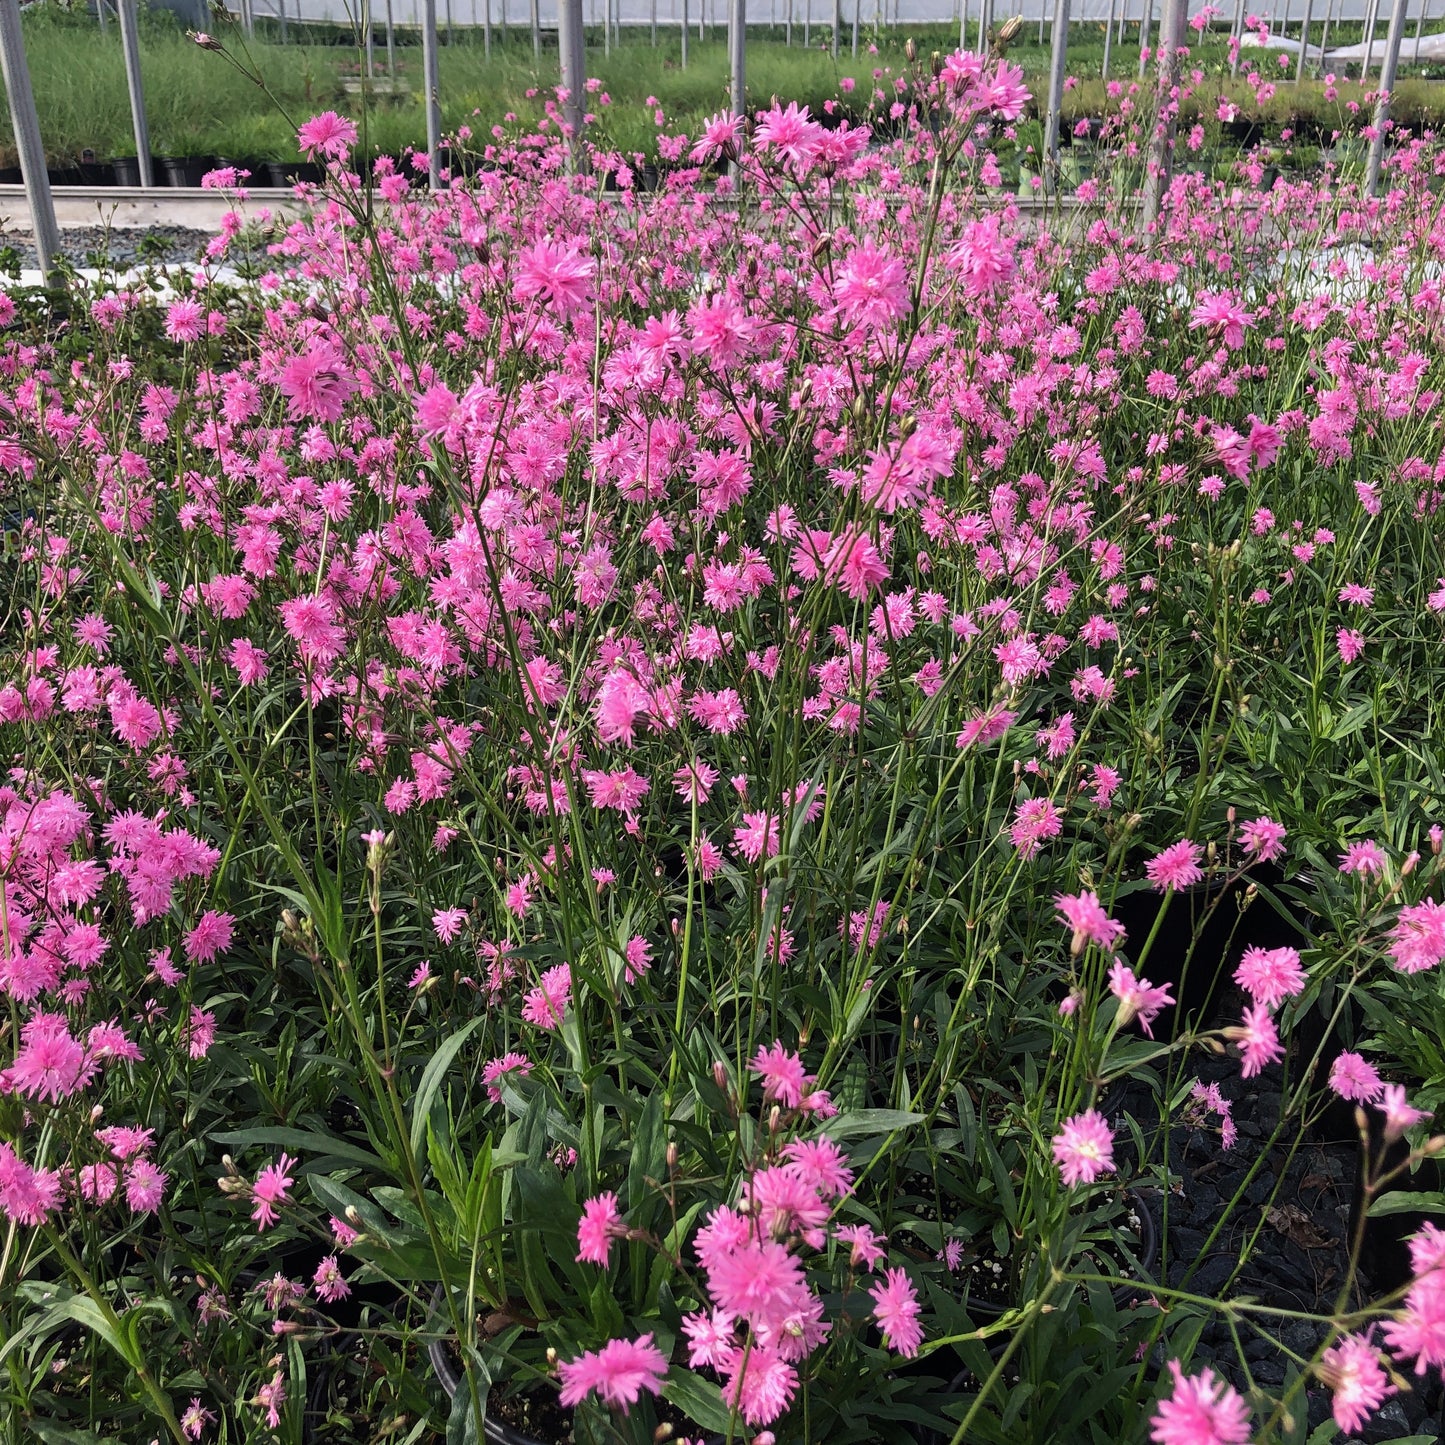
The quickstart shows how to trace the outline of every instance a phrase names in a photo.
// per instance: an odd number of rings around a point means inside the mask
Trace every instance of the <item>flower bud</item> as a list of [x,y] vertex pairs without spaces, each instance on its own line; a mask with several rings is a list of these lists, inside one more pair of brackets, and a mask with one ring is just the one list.
[[910,36],[905,43],[905,55],[910,64],[917,61],[918,50],[915,40]]

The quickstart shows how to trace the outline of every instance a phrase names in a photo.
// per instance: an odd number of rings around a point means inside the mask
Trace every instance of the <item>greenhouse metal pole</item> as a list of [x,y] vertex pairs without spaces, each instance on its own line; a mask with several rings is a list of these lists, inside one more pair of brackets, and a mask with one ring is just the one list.
[[1378,0],[1368,0],[1365,23],[1364,46],[1361,73],[1362,83],[1368,76],[1372,65],[1374,48],[1374,37],[1378,19]]
[[1295,82],[1297,86],[1301,84],[1305,68],[1309,42],[1309,36],[1312,19],[1312,0],[1305,0],[1305,5],[1301,36],[1301,47],[1296,71]]
[[1327,0],[1326,10],[1320,46],[1322,59],[1328,48],[1328,40],[1331,26],[1335,13],[1335,0]]
[[240,9],[243,32],[249,40],[254,38],[254,16],[252,4],[252,0],[240,0]]
[[18,0],[0,0],[0,64],[7,93],[13,132],[20,161],[40,269],[47,286],[54,280],[55,262],[60,253],[60,243],[44,150],[24,46]]
[[541,38],[539,4],[539,0],[531,0],[530,7],[531,34],[534,59],[540,58]]
[[1112,41],[1117,9],[1117,0],[1109,0],[1109,7],[1104,34],[1104,50],[1102,64],[1102,80],[1107,82],[1109,78]]
[[[139,173],[142,187],[152,187],[154,182],[142,83],[136,8],[136,0],[117,0],[117,13],[120,27]],[[25,85],[29,87],[27,70]]]
[[657,31],[657,0],[651,0],[650,9],[650,26],[651,44],[654,49],[657,47],[658,40]]
[[968,0],[957,0],[955,8],[955,17],[958,21],[959,27],[959,47],[962,51],[967,49]]
[[1044,42],[1046,21],[1048,10],[1048,6],[1049,0],[1040,0],[1039,32],[1038,39],[1038,43],[1041,48]]
[[280,40],[282,44],[287,43],[288,37],[287,14],[284,0],[277,0],[277,9],[279,25]]
[[362,0],[361,9],[362,38],[365,60],[365,72],[368,80],[374,79],[374,40],[372,30],[372,16],[370,0]]
[[429,188],[434,191],[440,189],[441,146],[442,142],[439,97],[437,12],[437,0],[424,0],[422,36],[424,91],[426,114]]
[[558,33],[561,84],[565,92],[562,108],[573,169],[580,167],[582,155],[582,122],[585,87],[585,37],[582,0],[559,0]]
[[1061,109],[1066,75],[1068,30],[1070,9],[1069,0],[1054,0],[1051,42],[1051,63],[1044,138],[1043,177],[1046,194],[1053,194],[1056,189],[1059,166],[1059,140]]
[[1412,63],[1418,65],[1423,26],[1428,8],[1428,0],[1421,0],[1420,10],[1417,19],[1414,38],[1413,57]]
[[859,29],[860,11],[862,0],[854,0],[852,17],[851,38],[851,53],[854,58],[858,56],[859,40]]
[[1153,0],[1144,0],[1140,31],[1140,55],[1138,73],[1140,80],[1144,78],[1146,71],[1148,44],[1153,15]]
[[681,19],[681,68],[686,69],[688,63],[689,25],[688,0],[682,0]]
[[108,24],[106,16],[106,7],[105,0],[97,0],[96,6],[100,32],[103,34],[107,33],[108,28]]
[[386,31],[387,71],[389,78],[395,80],[396,68],[394,18],[394,0],[386,0]]
[[729,0],[728,41],[730,80],[730,107],[733,115],[745,116],[745,90],[746,0]]
[[491,0],[483,0],[484,8],[483,20],[484,36],[484,55],[486,59],[491,59],[493,42],[492,25]]
[[841,0],[833,0],[832,13],[832,26],[831,55],[835,61],[839,58],[840,50],[842,22],[842,7]]
[[1148,237],[1158,219],[1168,181],[1175,129],[1176,106],[1174,95],[1180,72],[1180,56],[1187,20],[1188,0],[1165,0],[1161,11],[1158,41],[1159,109],[1149,150],[1141,210],[1141,226]]
[[1366,173],[1366,193],[1372,197],[1377,194],[1381,170],[1390,103],[1390,93],[1395,85],[1406,14],[1407,0],[1393,0],[1374,119],[1374,133],[1369,150]]
[[1234,43],[1234,50],[1231,62],[1231,76],[1237,76],[1239,67],[1239,47],[1242,40],[1244,15],[1244,0],[1235,0],[1234,14],[1231,29],[1231,39]]

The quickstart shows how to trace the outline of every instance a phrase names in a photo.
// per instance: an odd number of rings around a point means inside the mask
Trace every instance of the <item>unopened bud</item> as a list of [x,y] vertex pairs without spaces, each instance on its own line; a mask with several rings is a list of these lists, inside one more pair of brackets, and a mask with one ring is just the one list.
[[675,1174],[679,1160],[679,1150],[676,1141],[669,1141],[666,1150],[666,1164],[669,1174]]
[[1445,1153],[1445,1135],[1437,1135],[1429,1139],[1422,1147],[1420,1152],[1426,1157],[1435,1157]]
[[943,59],[940,51],[935,51],[931,53],[930,66],[932,75],[936,78],[940,75],[943,67]]
[[651,1438],[657,1445],[661,1445],[672,1438],[675,1432],[672,1424],[665,1422],[656,1427]]
[[1005,22],[998,32],[996,38],[996,44],[1001,48],[1010,44],[1021,32],[1024,22],[1024,17],[1020,15],[1015,15]]
[[728,1085],[727,1073],[725,1065],[720,1059],[714,1062],[712,1071],[715,1083],[720,1090],[727,1092]]
[[916,62],[918,51],[915,40],[910,36],[905,43],[905,55],[910,63]]

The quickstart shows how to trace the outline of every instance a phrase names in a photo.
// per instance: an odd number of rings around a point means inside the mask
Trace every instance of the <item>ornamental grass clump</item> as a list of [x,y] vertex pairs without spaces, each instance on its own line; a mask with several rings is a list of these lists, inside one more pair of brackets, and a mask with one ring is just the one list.
[[[641,193],[624,158],[545,129],[495,135],[434,195],[388,164],[355,174],[351,123],[321,114],[298,138],[327,173],[297,220],[268,220],[270,269],[249,281],[222,267],[245,243],[241,211],[167,297],[118,275],[67,296],[0,301],[0,471],[4,487],[0,979],[10,1005],[0,1084],[0,1314],[12,1435],[105,1428],[125,1439],[477,1438],[498,1417],[549,1439],[899,1440],[1294,1440],[1328,1416],[1353,1431],[1389,1403],[1428,1410],[1445,1354],[1438,1230],[1413,1231],[1407,1280],[1380,1288],[1361,1265],[1365,1225],[1439,1159],[1438,1092],[1368,1012],[1422,1017],[1444,961],[1438,681],[1445,575],[1440,529],[1438,208],[1426,141],[1393,153],[1386,199],[1301,183],[1259,196],[1181,175],[1147,239],[1106,204],[1107,176],[1068,214],[998,202],[990,144],[1028,99],[1006,60],[958,53],[914,68],[886,99],[894,140],[784,104],[673,136],[658,189]],[[1175,1227],[1193,1187],[1185,1143],[1209,1134],[1243,1171],[1209,1227],[1237,1275],[1272,1245],[1278,1169],[1340,1105],[1377,1116],[1353,1224],[1335,1218],[1344,1268],[1301,1308],[1200,1284]],[[1234,1102],[1267,1086],[1273,1116],[1236,1120]]]

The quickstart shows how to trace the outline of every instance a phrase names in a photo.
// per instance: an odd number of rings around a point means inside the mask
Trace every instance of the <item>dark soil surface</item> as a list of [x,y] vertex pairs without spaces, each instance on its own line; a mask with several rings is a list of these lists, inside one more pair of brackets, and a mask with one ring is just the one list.
[[[126,267],[155,263],[166,264],[197,264],[204,260],[205,248],[215,233],[177,226],[158,226],[143,228],[107,228],[95,226],[61,230],[61,251],[66,260],[78,267],[93,266],[97,256],[106,256],[110,264]],[[30,269],[39,267],[30,232],[16,229],[0,233],[0,251],[10,247],[18,254],[20,267]]]

